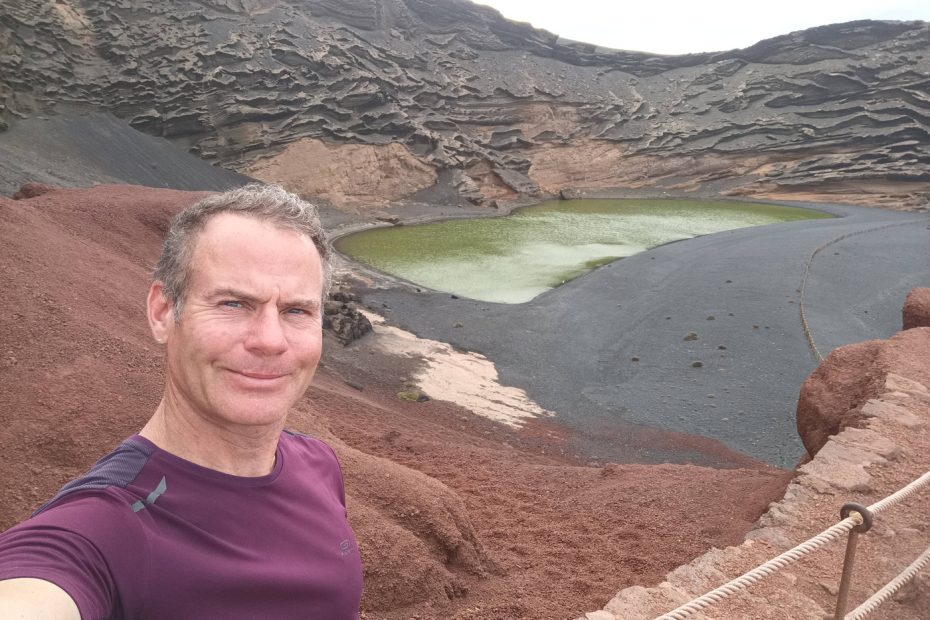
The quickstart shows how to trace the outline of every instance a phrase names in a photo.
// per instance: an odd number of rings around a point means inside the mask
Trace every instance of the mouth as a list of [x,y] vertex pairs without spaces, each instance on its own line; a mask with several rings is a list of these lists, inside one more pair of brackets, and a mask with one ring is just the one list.
[[289,376],[289,373],[262,371],[240,370],[226,369],[231,373],[246,382],[256,384],[270,384]]
[[287,375],[287,373],[274,373],[264,372],[242,371],[233,371],[235,372],[249,378],[255,379],[259,379],[268,380],[275,379],[283,377]]

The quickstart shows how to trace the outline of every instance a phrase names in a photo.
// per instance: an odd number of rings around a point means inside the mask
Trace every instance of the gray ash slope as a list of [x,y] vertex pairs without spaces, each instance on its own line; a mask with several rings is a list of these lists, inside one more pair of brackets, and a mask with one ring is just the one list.
[[249,178],[206,162],[181,150],[167,140],[142,134],[108,113],[90,110],[71,110],[54,115],[12,120],[7,130],[0,137],[0,194],[11,195],[26,181],[69,187],[82,187],[97,183],[119,183],[189,190],[221,190],[247,183]]
[[[314,1],[210,0],[164,3],[147,0],[4,0],[0,23],[0,104],[6,120],[47,112],[62,104],[87,104],[108,110],[141,131],[168,138],[198,155],[239,170],[301,138],[313,137],[336,143],[382,144],[396,141],[438,171],[458,171],[449,177],[464,196],[481,203],[487,178],[513,192],[531,194],[586,184],[584,179],[556,179],[547,184],[529,172],[539,151],[589,141],[619,145],[625,157],[657,158],[641,165],[638,184],[655,187],[687,180],[743,194],[776,190],[797,191],[846,183],[894,182],[913,205],[925,204],[930,176],[930,29],[925,22],[857,22],[821,27],[770,39],[743,50],[680,56],[661,56],[594,47],[503,19],[497,11],[462,0],[318,0]],[[540,113],[560,120],[539,132],[531,119]],[[714,166],[696,166],[694,161],[711,153],[723,159]],[[600,187],[609,184],[614,164],[605,164]],[[733,158],[753,158],[752,167],[732,166]]]

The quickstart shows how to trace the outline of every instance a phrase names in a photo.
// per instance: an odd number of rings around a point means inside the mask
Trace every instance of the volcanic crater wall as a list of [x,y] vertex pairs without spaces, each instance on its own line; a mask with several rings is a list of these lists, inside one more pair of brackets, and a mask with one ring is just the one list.
[[[312,194],[335,175],[318,161],[286,147],[308,140],[336,145],[401,145],[405,152],[380,148],[368,152],[381,178],[400,168],[405,192],[376,189],[376,196],[339,192],[326,197],[336,204],[365,204],[407,196],[440,178],[472,203],[521,194],[555,193],[563,189],[655,188],[672,191],[700,189],[751,195],[826,193],[891,195],[899,207],[924,205],[930,185],[930,57],[930,28],[925,22],[857,22],[822,27],[765,40],[747,49],[676,57],[598,48],[504,19],[495,10],[462,0],[322,0],[307,1],[208,0],[161,3],[148,0],[6,1],[0,23],[0,110],[4,123],[77,104],[105,108],[145,133],[167,137],[204,158]],[[299,166],[317,179],[316,185],[272,175],[270,169]],[[350,167],[340,173],[351,181],[370,178],[370,166]],[[424,176],[405,163],[413,158],[433,172]]]

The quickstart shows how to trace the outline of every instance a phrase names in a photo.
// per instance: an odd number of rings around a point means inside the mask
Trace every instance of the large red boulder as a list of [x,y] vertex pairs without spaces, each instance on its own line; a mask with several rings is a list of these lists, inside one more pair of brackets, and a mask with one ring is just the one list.
[[869,400],[883,394],[886,376],[891,372],[930,387],[930,327],[920,327],[900,332],[887,340],[873,340],[841,347],[833,351],[805,381],[801,387],[796,416],[798,433],[810,457],[817,453],[830,436],[849,426],[858,426],[863,418],[861,408]]
[[903,329],[907,330],[916,327],[930,327],[930,288],[914,288],[909,292],[902,310],[903,325]]

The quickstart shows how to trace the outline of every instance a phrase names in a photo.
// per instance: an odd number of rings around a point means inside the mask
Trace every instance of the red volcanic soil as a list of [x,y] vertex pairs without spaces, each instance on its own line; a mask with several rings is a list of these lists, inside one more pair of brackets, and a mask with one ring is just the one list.
[[[673,568],[714,546],[734,545],[770,502],[781,495],[791,473],[741,459],[736,469],[712,469],[686,465],[627,465],[585,466],[565,451],[565,432],[555,424],[532,423],[520,431],[482,419],[453,404],[437,400],[416,404],[395,397],[420,361],[377,354],[364,340],[345,348],[328,337],[325,361],[307,398],[295,407],[289,426],[329,440],[342,460],[347,484],[349,513],[365,563],[364,619],[447,618],[471,619],[572,618],[604,604],[622,586],[654,583]],[[0,288],[5,294],[0,320],[0,479],[4,480],[0,530],[16,523],[126,436],[139,430],[159,401],[162,385],[161,351],[148,334],[143,308],[149,277],[169,215],[203,194],[129,186],[99,186],[83,191],[29,187],[18,200],[0,199]]]

